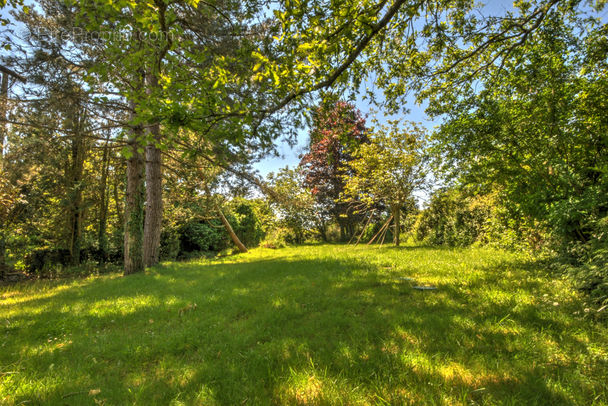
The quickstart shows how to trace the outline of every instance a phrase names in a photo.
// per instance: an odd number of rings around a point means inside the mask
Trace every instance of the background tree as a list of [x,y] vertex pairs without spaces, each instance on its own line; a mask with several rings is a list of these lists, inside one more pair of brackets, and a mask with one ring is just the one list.
[[346,185],[344,180],[350,171],[348,164],[352,158],[352,154],[361,143],[367,142],[367,130],[365,126],[365,121],[360,112],[351,104],[344,102],[338,102],[330,104],[323,104],[313,112],[311,129],[309,133],[310,138],[309,151],[301,157],[300,170],[304,177],[304,186],[310,189],[320,209],[320,216],[332,217],[339,226],[341,239],[344,240],[353,234],[355,225],[360,219],[358,214],[354,213],[349,204],[338,200]]
[[413,198],[413,193],[421,188],[425,182],[426,172],[423,148],[425,136],[425,132],[415,123],[410,123],[404,128],[400,128],[397,122],[392,122],[390,127],[384,126],[370,133],[369,143],[360,144],[353,154],[353,159],[347,163],[351,170],[349,175],[342,175],[345,185],[342,200],[371,208],[381,203],[389,207],[393,220],[394,225],[393,238],[396,246],[400,245],[401,217],[402,211]]
[[304,186],[304,179],[301,173],[298,169],[290,169],[286,167],[278,171],[276,175],[272,173],[268,175],[268,183],[280,198],[271,200],[271,206],[277,218],[278,227],[284,227],[290,230],[293,235],[293,242],[299,244],[303,243],[311,230],[318,230],[322,237],[325,235],[326,225],[329,219],[323,217],[322,213],[319,213],[315,200],[309,189]]

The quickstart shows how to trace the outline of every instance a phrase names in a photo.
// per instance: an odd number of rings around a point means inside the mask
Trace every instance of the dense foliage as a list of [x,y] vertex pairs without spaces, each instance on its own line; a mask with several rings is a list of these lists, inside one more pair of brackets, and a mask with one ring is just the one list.
[[[526,44],[513,50],[511,59],[480,83],[481,90],[467,97],[463,96],[453,100],[450,109],[437,107],[437,111],[446,111],[447,119],[434,135],[435,151],[442,162],[443,173],[463,184],[475,185],[482,191],[498,188],[500,202],[508,211],[508,216],[518,223],[537,223],[539,229],[545,231],[544,238],[561,255],[584,262],[589,261],[599,264],[596,258],[600,254],[608,209],[608,122],[606,118],[607,71],[608,45],[605,25],[590,25],[590,29],[581,33],[580,20],[565,19],[552,11]],[[607,279],[596,287],[605,293]]]

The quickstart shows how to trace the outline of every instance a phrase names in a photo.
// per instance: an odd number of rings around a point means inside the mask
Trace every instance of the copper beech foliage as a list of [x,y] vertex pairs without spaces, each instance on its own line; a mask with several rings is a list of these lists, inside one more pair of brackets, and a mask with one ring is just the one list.
[[314,111],[310,136],[309,152],[303,155],[300,162],[300,167],[304,177],[304,186],[310,188],[312,193],[320,207],[323,215],[331,217],[337,221],[340,226],[342,236],[352,233],[352,223],[358,218],[348,203],[339,200],[345,186],[344,178],[349,172],[348,162],[352,160],[354,151],[360,144],[368,142],[368,132],[363,115],[350,103],[339,101],[332,104],[321,105]]

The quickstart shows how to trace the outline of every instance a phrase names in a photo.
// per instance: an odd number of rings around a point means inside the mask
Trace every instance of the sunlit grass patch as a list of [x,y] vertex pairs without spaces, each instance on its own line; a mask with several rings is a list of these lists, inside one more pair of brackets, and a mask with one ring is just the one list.
[[[486,249],[448,249],[317,245],[274,250],[256,249],[245,255],[180,263],[165,263],[142,274],[125,277],[115,274],[83,279],[23,283],[0,289],[0,403],[85,404],[425,404],[606,404],[608,400],[608,334],[606,325],[586,316],[583,299],[566,280],[552,277],[528,259],[516,254]],[[412,287],[419,284],[437,286],[435,291],[416,291]]]

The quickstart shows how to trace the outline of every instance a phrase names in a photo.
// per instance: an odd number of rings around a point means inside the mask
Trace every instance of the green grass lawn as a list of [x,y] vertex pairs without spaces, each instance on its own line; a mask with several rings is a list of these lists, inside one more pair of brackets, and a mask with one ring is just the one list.
[[[608,404],[608,326],[586,316],[584,300],[564,279],[552,278],[523,256],[486,249],[458,249],[328,246],[316,245],[276,250],[258,249],[233,257],[184,263],[167,263],[138,276],[107,275],[82,279],[29,282],[0,288],[0,404],[141,404],[222,404],[227,405],[266,404]],[[413,291],[412,284],[437,285],[437,291]],[[399,278],[412,277],[416,282]]]

